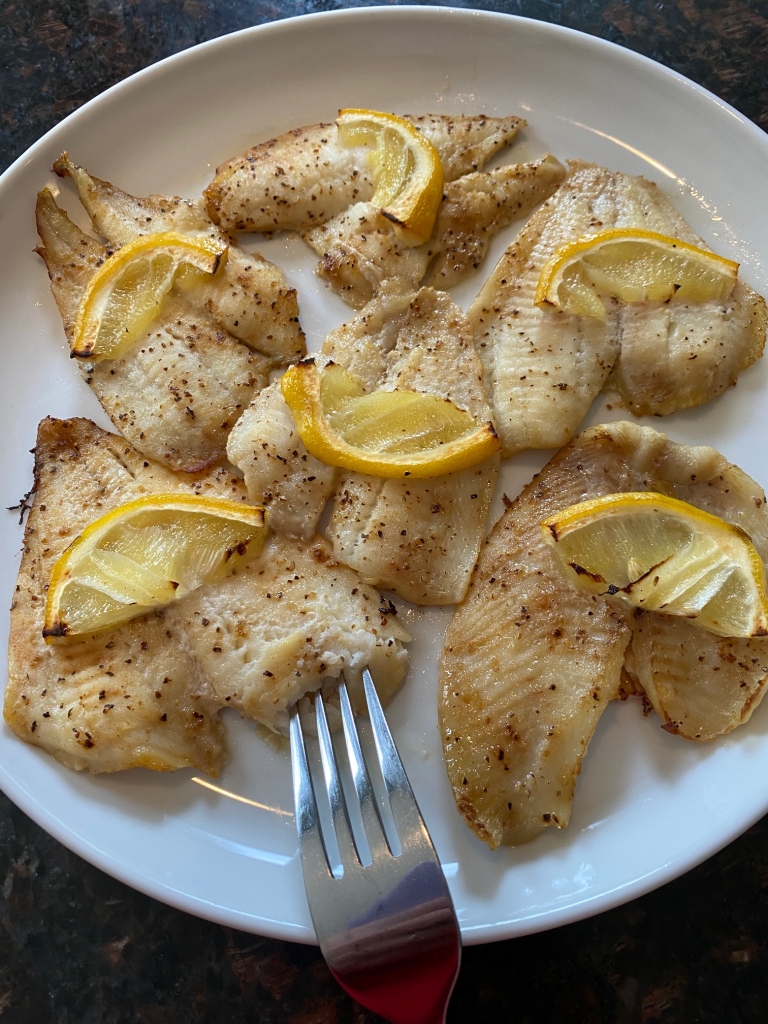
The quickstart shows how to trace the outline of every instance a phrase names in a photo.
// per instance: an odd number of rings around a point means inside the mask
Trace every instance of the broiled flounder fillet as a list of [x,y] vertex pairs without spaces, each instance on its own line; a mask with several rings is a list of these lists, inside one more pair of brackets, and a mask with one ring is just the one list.
[[[328,220],[354,203],[370,201],[374,192],[374,183],[364,149],[339,146],[336,123],[323,123],[296,129],[260,144],[217,168],[216,176],[204,193],[210,218],[226,231],[260,231],[293,230],[303,232]],[[490,118],[483,115],[463,116],[405,116],[439,149],[446,182],[481,169],[494,154],[509,145],[524,122],[518,117]]]
[[[274,367],[286,366],[306,353],[305,339],[299,323],[297,292],[289,286],[281,270],[257,253],[248,254],[227,239],[231,243],[225,263],[214,276],[200,275],[183,289],[183,294],[192,309],[207,316],[220,328],[261,354],[267,356]],[[100,179],[94,177],[64,154],[53,164],[57,175],[73,178],[80,198],[95,228],[111,248],[122,246],[141,235],[173,230],[192,235],[222,236],[221,230],[212,223],[206,212],[203,199],[189,200],[159,195],[137,198]]]
[[[394,591],[411,602],[423,604],[452,604],[462,598],[480,546],[499,469],[498,455],[481,464],[455,473],[424,480],[384,479],[357,473],[344,473],[339,480],[329,531],[337,558],[356,569],[365,581]],[[446,397],[482,422],[490,418],[479,361],[464,314],[444,293],[422,288],[417,294],[401,295],[384,290],[357,318],[328,335],[322,352],[355,376],[367,391],[409,389]]]
[[190,765],[216,775],[223,756],[223,732],[216,712],[219,705],[211,685],[189,654],[181,632],[161,616],[149,615],[110,632],[49,645],[42,638],[46,590],[53,563],[89,522],[125,502],[149,493],[196,490],[237,500],[244,497],[243,484],[221,470],[181,481],[173,473],[143,457],[125,441],[82,419],[44,420],[40,424],[35,452],[35,498],[27,521],[22,559],[12,606],[9,648],[9,680],[3,710],[7,722],[20,738],[40,746],[69,768],[114,771],[137,766],[167,771]]
[[270,526],[275,532],[309,540],[313,535],[326,502],[335,489],[337,470],[320,461],[308,452],[299,435],[292,415],[283,397],[279,381],[275,382],[260,392],[241,416],[229,436],[227,448],[228,459],[242,471],[251,502],[268,508]]
[[606,322],[534,306],[537,279],[548,258],[562,245],[609,228],[632,227],[656,231],[704,247],[656,186],[644,179],[573,161],[569,179],[532,217],[502,258],[469,312],[506,456],[526,448],[547,448],[562,444],[571,436],[610,374],[630,410],[638,415],[663,415],[709,401],[735,382],[737,375],[759,357],[766,339],[765,301],[740,279],[725,303],[624,304],[608,299]]
[[[256,391],[267,383],[271,360],[249,349],[216,325],[207,315],[192,310],[184,298],[172,293],[165,302],[159,316],[141,339],[118,359],[79,364],[86,382],[91,386],[117,429],[143,453],[178,470],[194,472],[214,463],[225,455],[227,434]],[[52,291],[69,338],[80,299],[88,281],[107,255],[107,249],[73,224],[46,189],[37,198],[36,217],[42,245],[38,250],[48,269]]]
[[142,766],[163,771],[191,765],[216,774],[223,758],[222,732],[216,712],[227,705],[275,730],[287,726],[287,709],[305,694],[347,671],[354,690],[362,665],[370,665],[382,697],[386,700],[402,685],[407,658],[400,641],[408,637],[378,593],[361,583],[353,571],[334,562],[329,545],[320,538],[304,546],[285,540],[270,541],[238,575],[203,588],[162,611],[132,620],[121,628],[78,639],[46,644],[42,636],[46,587],[54,561],[91,520],[142,494],[191,491],[245,501],[243,482],[221,469],[183,478],[146,459],[122,439],[85,420],[49,421],[41,423],[36,449],[35,498],[26,529],[24,550],[11,615],[9,678],[4,709],[6,719],[19,737],[42,747],[68,767],[99,772]]
[[745,721],[762,696],[768,670],[768,640],[724,640],[683,619],[652,613],[633,613],[616,599],[597,597],[579,589],[564,576],[541,536],[539,521],[573,503],[609,493],[633,490],[659,490],[711,511],[749,531],[764,559],[768,553],[768,517],[761,488],[712,449],[676,445],[654,430],[623,421],[586,430],[560,451],[508,509],[484,547],[466,600],[457,610],[448,630],[440,670],[440,717],[447,766],[459,810],[474,832],[492,847],[531,840],[545,827],[567,825],[576,776],[598,718],[608,700],[618,696],[622,664],[637,690],[645,690],[668,729],[693,739],[709,739]]
[[440,664],[439,715],[446,765],[459,812],[471,829],[493,849],[501,843],[517,844],[535,838],[546,826],[565,827],[569,819],[574,787],[589,742],[606,704],[618,695],[625,649],[631,636],[631,613],[577,589],[564,579],[555,557],[542,538],[539,523],[546,516],[585,497],[637,488],[642,483],[609,436],[586,432],[561,451],[508,508],[483,547],[466,599],[457,609],[448,628]]
[[553,157],[548,155],[532,163],[506,166],[487,172],[475,172],[447,183],[431,239],[419,247],[408,247],[401,244],[390,223],[371,202],[358,202],[322,225],[306,233],[304,237],[321,258],[317,271],[349,305],[359,309],[367,303],[385,280],[399,280],[402,292],[414,291],[427,276],[427,283],[444,290],[458,283],[481,264],[491,240],[502,227],[529,214],[534,206],[551,195],[565,176],[565,168]]

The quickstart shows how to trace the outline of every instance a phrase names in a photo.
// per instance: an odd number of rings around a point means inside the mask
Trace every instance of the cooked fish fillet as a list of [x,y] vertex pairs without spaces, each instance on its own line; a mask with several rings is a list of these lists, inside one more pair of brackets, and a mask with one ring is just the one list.
[[613,380],[631,411],[638,415],[663,414],[709,401],[735,382],[737,375],[760,356],[765,341],[766,319],[765,301],[740,280],[725,303],[624,304],[609,299],[607,322],[536,307],[533,302],[538,277],[547,259],[559,248],[573,240],[613,227],[641,227],[703,246],[657,187],[646,180],[574,161],[568,180],[531,218],[501,260],[469,311],[505,455],[527,448],[546,448],[560,445],[571,436],[613,369]]
[[[427,480],[387,480],[357,473],[346,473],[339,479],[329,531],[337,558],[356,569],[365,581],[393,591],[410,601],[423,604],[452,604],[462,598],[477,556],[499,470],[499,459],[497,455],[478,466]],[[445,294],[428,288],[406,296],[385,289],[357,318],[328,335],[322,352],[357,377],[366,390],[412,389],[450,399],[481,422],[488,422],[490,413],[482,381],[481,368],[464,315]]]
[[220,471],[187,478],[184,484],[164,467],[148,461],[120,437],[104,432],[87,420],[45,420],[40,424],[35,452],[35,499],[27,521],[22,559],[12,606],[9,648],[9,679],[4,706],[5,719],[19,737],[41,747],[68,767],[103,772],[139,766],[167,771],[190,765],[216,775],[223,759],[223,732],[216,712],[219,705],[211,685],[189,653],[178,628],[153,615],[131,621],[118,630],[60,644],[46,644],[42,637],[46,587],[55,560],[91,520],[128,501],[155,492],[202,490],[237,500],[244,497],[242,484]]
[[448,629],[440,669],[440,718],[447,767],[459,811],[476,834],[491,846],[529,841],[547,826],[564,827],[568,822],[575,780],[597,721],[607,701],[620,695],[622,665],[637,691],[645,691],[670,730],[695,739],[712,738],[745,721],[762,696],[768,670],[768,641],[723,640],[684,620],[653,613],[634,614],[616,599],[591,595],[566,579],[541,537],[540,520],[571,504],[604,494],[633,490],[656,490],[679,497],[749,529],[764,558],[768,551],[768,521],[763,493],[753,481],[712,449],[676,445],[657,432],[625,421],[585,430],[562,449],[509,507],[483,548],[467,599],[458,608]]
[[479,266],[492,239],[499,230],[514,220],[528,215],[534,206],[552,194],[565,176],[565,168],[553,157],[548,155],[538,161],[467,174],[447,184],[431,240],[418,247],[407,247],[398,240],[391,224],[371,202],[358,202],[303,236],[321,258],[317,271],[349,305],[359,309],[367,303],[385,280],[399,280],[402,292],[414,291],[427,276],[429,283],[438,288],[448,288],[458,283]]
[[[218,326],[257,352],[270,357],[273,367],[286,366],[306,353],[305,339],[299,323],[299,311],[296,291],[289,286],[281,270],[257,253],[248,254],[228,239],[230,246],[225,263],[213,277],[201,276],[183,289],[183,294],[192,309],[207,316]],[[210,221],[202,199],[190,200],[158,195],[137,198],[89,174],[86,169],[74,164],[65,152],[53,166],[58,175],[73,178],[80,198],[95,228],[112,248],[124,245],[138,236],[172,230],[194,235],[222,236],[222,232]]]
[[492,848],[529,841],[546,828],[568,825],[575,783],[586,749],[606,704],[618,696],[624,652],[631,636],[631,612],[582,591],[564,579],[552,553],[541,537],[540,520],[581,498],[640,487],[640,478],[631,472],[617,445],[607,436],[586,432],[560,452],[509,507],[482,548],[468,595],[455,612],[446,635],[439,676],[439,719],[447,768],[458,809],[468,826]]
[[[182,296],[170,295],[159,316],[142,338],[118,359],[79,364],[86,382],[91,386],[117,429],[147,456],[163,462],[174,469],[195,472],[225,456],[227,434],[256,391],[267,383],[271,360],[247,348],[201,313],[192,311]],[[39,194],[36,211],[38,231],[43,245],[38,250],[48,268],[52,291],[60,311],[66,333],[69,338],[83,290],[108,251],[72,223],[47,190]]]
[[299,436],[294,420],[283,398],[279,381],[259,392],[237,422],[228,438],[227,451],[229,460],[243,472],[250,500],[269,509],[269,525],[278,534],[286,534],[308,540],[313,536],[320,516],[336,485],[336,469],[323,463],[308,452]]
[[306,693],[315,691],[327,680],[344,673],[359,701],[362,668],[369,666],[384,704],[401,687],[407,668],[407,654],[399,641],[411,639],[394,616],[394,606],[388,604],[353,571],[335,561],[329,544],[319,536],[307,544],[276,537],[266,546],[261,555],[242,572],[218,584],[197,590],[174,609],[192,652],[214,684],[219,700],[271,729],[288,735],[289,709]]
[[40,746],[70,768],[102,772],[141,766],[165,771],[191,765],[216,774],[223,758],[223,735],[217,711],[227,705],[273,729],[284,728],[291,703],[346,671],[354,691],[362,666],[369,665],[385,701],[402,685],[407,659],[401,641],[409,637],[397,621],[394,607],[333,559],[328,544],[319,538],[304,546],[288,540],[268,541],[261,553],[236,576],[194,592],[178,604],[94,636],[46,645],[42,637],[46,587],[54,561],[92,519],[144,494],[182,491],[246,500],[242,481],[221,469],[183,478],[148,460],[119,437],[107,433],[86,420],[45,420],[40,426],[35,454],[35,497],[26,528],[24,550],[11,612],[9,679],[4,708],[5,718],[20,738]]
[[762,699],[768,675],[768,642],[763,639],[720,638],[679,617],[645,614],[636,619],[627,665],[630,678],[641,686],[656,711],[663,718],[665,730],[693,740],[708,741],[731,730],[747,721]]
[[351,474],[342,477],[337,490],[329,531],[337,557],[357,570],[362,578],[415,604],[432,605],[454,604],[464,596],[480,548],[499,471],[499,458],[497,454],[482,463],[455,473],[411,482]]
[[[303,232],[335,216],[354,203],[369,201],[374,194],[374,183],[364,149],[340,147],[335,123],[323,123],[295,129],[258,145],[218,167],[215,178],[204,192],[210,217],[226,231],[257,231],[294,230]],[[469,116],[406,116],[439,150],[447,182],[481,169],[494,154],[511,143],[524,121],[516,117],[490,118],[483,115]]]

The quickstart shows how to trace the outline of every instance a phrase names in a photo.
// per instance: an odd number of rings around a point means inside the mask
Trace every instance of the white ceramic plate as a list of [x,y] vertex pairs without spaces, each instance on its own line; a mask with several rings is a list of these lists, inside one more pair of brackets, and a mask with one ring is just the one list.
[[[675,73],[612,44],[546,24],[471,11],[403,7],[353,10],[300,18],[238,33],[185,52],[130,78],[76,112],[33,147],[0,180],[0,322],[4,371],[0,383],[0,434],[4,440],[1,505],[12,505],[30,486],[36,423],[44,416],[87,415],[109,426],[95,399],[72,371],[42,261],[33,254],[35,191],[61,185],[49,168],[65,147],[76,161],[133,193],[199,194],[220,161],[287,128],[331,118],[342,105],[410,112],[522,113],[531,125],[511,152],[520,161],[550,150],[561,158],[582,158],[657,180],[700,235],[722,254],[741,261],[745,278],[764,295],[768,289],[768,138],[735,111]],[[585,917],[637,896],[683,872],[728,842],[768,809],[768,701],[745,727],[713,744],[697,746],[663,732],[654,718],[643,719],[638,701],[610,707],[600,723],[579,781],[571,826],[520,849],[489,851],[459,822],[445,775],[436,724],[436,661],[448,611],[406,612],[414,639],[409,683],[390,708],[390,721],[449,880],[466,941],[477,942],[529,933]],[[36,822],[79,854],[130,885],[182,909],[237,928],[300,941],[312,941],[292,815],[289,760],[256,738],[252,726],[231,717],[227,723],[231,756],[219,786],[254,802],[246,805],[198,786],[189,771],[165,776],[137,770],[113,776],[76,775],[0,728],[0,786]],[[676,441],[711,443],[765,485],[766,392],[766,362],[745,373],[736,388],[708,407],[670,417],[662,425]],[[258,246],[299,288],[303,321],[312,349],[349,311],[312,276],[313,258],[300,243],[279,238]],[[10,601],[22,532],[9,513],[1,524],[0,592]],[[502,487],[513,495],[547,459],[533,452],[506,465]],[[456,294],[461,303],[470,301],[517,228],[500,237],[480,274]],[[592,423],[618,415],[599,402],[588,417]],[[78,209],[69,187],[62,186],[67,207]]]

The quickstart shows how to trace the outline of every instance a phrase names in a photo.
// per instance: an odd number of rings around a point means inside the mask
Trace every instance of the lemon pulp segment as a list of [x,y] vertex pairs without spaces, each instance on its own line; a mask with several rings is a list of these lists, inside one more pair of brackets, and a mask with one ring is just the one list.
[[370,157],[376,186],[372,201],[391,222],[401,241],[412,246],[421,244],[430,238],[442,197],[444,174],[439,152],[411,123],[393,114],[362,109],[340,110],[337,121],[340,143],[345,146],[367,145],[373,147]]
[[768,603],[763,562],[747,534],[739,527],[680,500],[652,492],[631,492],[601,497],[573,505],[541,522],[543,534],[572,578],[595,593],[615,595],[642,609],[690,618],[708,630],[721,636],[742,637],[768,635]]
[[53,567],[47,598],[44,634],[47,638],[79,635],[115,626],[145,612],[181,598],[198,587],[227,575],[259,552],[267,533],[265,509],[223,499],[181,494],[149,495],[121,506],[91,523],[61,555]]
[[628,303],[649,301],[664,302],[672,300],[687,302],[725,301],[737,280],[739,264],[678,239],[642,229],[618,228],[604,231],[573,242],[559,249],[544,266],[538,280],[535,302],[539,306],[548,305],[576,315],[604,319],[607,313],[599,291]]
[[465,468],[484,460],[500,448],[492,423],[479,423],[470,413],[460,409],[447,399],[412,391],[377,391],[367,395],[353,376],[335,364],[329,364],[321,374],[311,358],[289,368],[282,380],[282,390],[303,442],[311,453],[327,464],[383,477],[431,477]]
[[187,275],[198,273],[214,274],[225,257],[228,247],[224,240],[206,236],[195,237],[169,231],[138,237],[109,256],[91,279],[83,295],[76,314],[71,345],[71,355],[86,359],[116,358],[143,334],[157,316],[178,272],[183,269]]

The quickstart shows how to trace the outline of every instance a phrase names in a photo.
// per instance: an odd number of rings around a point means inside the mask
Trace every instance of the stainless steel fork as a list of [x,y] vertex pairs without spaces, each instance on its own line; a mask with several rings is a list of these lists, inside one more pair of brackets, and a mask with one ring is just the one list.
[[[445,878],[391,735],[370,672],[363,671],[364,688],[380,772],[397,834],[387,837],[386,804],[382,815],[364,758],[346,685],[342,679],[339,690],[344,742],[349,769],[346,787],[342,781],[321,693],[315,695],[316,719],[328,822],[322,823],[297,706],[291,714],[290,733],[295,808],[303,872],[311,914],[321,951],[338,982],[357,1001],[394,1024],[444,1024],[447,1007],[459,968],[461,944],[458,924]],[[361,821],[370,852],[369,857],[359,828]]]

